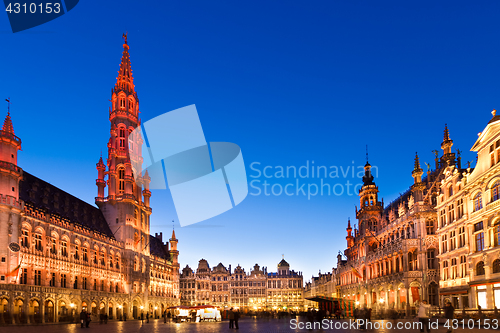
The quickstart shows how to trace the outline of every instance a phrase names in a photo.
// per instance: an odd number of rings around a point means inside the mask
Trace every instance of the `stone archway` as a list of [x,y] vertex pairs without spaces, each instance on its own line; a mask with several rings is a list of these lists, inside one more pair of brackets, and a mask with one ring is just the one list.
[[16,299],[14,302],[14,308],[13,319],[15,323],[26,323],[26,315],[24,311],[24,301],[21,299]]
[[51,300],[46,300],[44,305],[45,307],[45,322],[55,322],[55,311],[54,302]]
[[3,298],[1,299],[0,300],[0,323],[6,324],[10,324],[12,319],[11,320],[11,316],[9,306],[9,301],[7,298]]

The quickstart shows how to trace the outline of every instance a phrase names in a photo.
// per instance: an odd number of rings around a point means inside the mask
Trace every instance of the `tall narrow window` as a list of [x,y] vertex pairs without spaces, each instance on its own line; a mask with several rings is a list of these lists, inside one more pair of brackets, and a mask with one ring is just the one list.
[[61,286],[62,288],[66,288],[66,283],[67,281],[66,274],[61,274]]
[[454,222],[455,219],[455,215],[454,206],[452,203],[448,208],[448,223],[450,223]]
[[51,273],[51,277],[49,282],[49,286],[54,287],[55,287],[56,281],[56,273]]
[[450,234],[450,251],[453,251],[456,247],[456,233],[455,231],[451,231]]
[[448,280],[449,278],[449,274],[448,261],[443,261],[443,273],[442,271],[443,280]]
[[484,233],[482,232],[480,232],[475,235],[476,245],[476,251],[479,252],[484,250]]
[[75,260],[79,260],[80,258],[79,253],[79,249],[78,245],[75,245],[75,249],[74,258]]
[[458,245],[460,248],[464,246],[465,246],[465,227],[463,226],[459,228],[459,238]]
[[489,150],[490,154],[490,167],[494,166],[495,164],[495,158],[494,149],[494,145],[491,145]]
[[74,282],[73,289],[78,289],[78,276],[75,276]]
[[463,216],[464,212],[463,203],[463,199],[459,199],[457,202],[457,219],[459,219]]
[[460,256],[460,275],[463,279],[464,278],[466,277],[468,273],[467,264],[467,260],[465,255],[461,255],[463,256]]
[[436,269],[436,262],[435,253],[434,249],[431,249],[427,250],[427,265],[428,269]]
[[22,269],[21,268],[20,284],[27,284],[27,275],[28,273],[26,268]]
[[66,241],[62,241],[61,244],[61,255],[65,257],[69,256],[68,255],[67,250],[67,243]]
[[444,253],[448,251],[448,246],[447,235],[443,235],[442,238],[442,253]]
[[21,245],[26,248],[29,248],[29,234],[27,230],[22,230]]
[[119,184],[119,193],[122,194],[124,192],[125,188],[125,183],[124,179],[125,177],[125,170],[122,168],[120,168],[118,172]]
[[442,209],[440,212],[440,224],[441,228],[445,226],[446,222],[446,213],[445,209]]
[[435,234],[435,230],[433,221],[431,220],[427,220],[426,223],[426,227],[427,235],[431,235]]
[[457,260],[456,258],[452,258],[451,261],[451,279],[456,279],[458,276],[457,264]]
[[500,197],[500,192],[499,194],[500,186],[500,181],[498,181],[494,183],[495,184],[491,187],[492,197],[492,201],[495,201],[499,199]]
[[83,247],[82,250],[83,256],[83,260],[84,262],[88,262],[88,249],[85,247]]
[[34,284],[37,285],[41,285],[41,271],[39,270],[35,270],[34,277]]
[[485,262],[481,261],[476,264],[476,274],[477,276],[481,276],[485,275],[484,263]]
[[474,210],[474,211],[478,211],[478,210],[482,209],[482,202],[481,191],[474,196],[473,202]]
[[56,253],[57,255],[56,240],[55,238],[51,238],[51,244],[50,253],[55,255]]
[[125,130],[124,128],[120,128],[119,131],[119,148],[125,148]]
[[41,251],[43,250],[42,245],[42,235],[40,234],[36,234],[34,235],[35,241],[35,249],[39,251]]

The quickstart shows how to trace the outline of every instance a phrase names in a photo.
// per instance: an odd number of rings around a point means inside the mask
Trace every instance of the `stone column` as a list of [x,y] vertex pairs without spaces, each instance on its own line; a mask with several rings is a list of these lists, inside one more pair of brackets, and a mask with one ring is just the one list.
[[486,287],[486,294],[487,308],[490,309],[494,309],[495,304],[494,303],[493,295],[494,293],[492,284],[487,284]]
[[59,322],[59,302],[56,297],[56,299],[54,301],[54,322]]
[[41,322],[44,323],[45,323],[45,299],[43,295],[41,298],[40,310],[41,309],[40,313],[41,317]]
[[410,286],[405,286],[406,292],[406,316],[409,317],[410,315]]

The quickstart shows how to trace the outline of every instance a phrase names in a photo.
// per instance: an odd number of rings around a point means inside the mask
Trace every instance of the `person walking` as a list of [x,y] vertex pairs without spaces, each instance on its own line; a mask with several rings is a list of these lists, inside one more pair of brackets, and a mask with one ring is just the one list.
[[453,328],[454,310],[455,310],[450,301],[447,301],[445,308],[444,306],[444,311],[445,317],[447,320],[447,324],[449,328],[448,327],[447,333],[451,333],[453,332]]
[[82,308],[81,314],[80,312],[80,316],[81,328],[84,328],[84,324],[86,320],[86,313]]
[[430,318],[428,313],[429,311],[430,306],[425,299],[420,303],[417,316],[420,323],[420,332],[424,333],[424,328],[426,328],[428,333],[429,331],[430,333]]
[[239,329],[238,322],[240,315],[239,310],[236,310],[234,313],[234,321],[235,329]]
[[91,321],[91,316],[89,312],[87,312],[86,315],[86,320],[85,318],[86,322],[86,328],[89,328],[89,325]]
[[146,317],[146,323],[149,323],[149,312],[147,312]]
[[234,321],[235,317],[234,315],[233,308],[230,308],[229,313],[228,311],[229,327],[230,329],[234,328]]

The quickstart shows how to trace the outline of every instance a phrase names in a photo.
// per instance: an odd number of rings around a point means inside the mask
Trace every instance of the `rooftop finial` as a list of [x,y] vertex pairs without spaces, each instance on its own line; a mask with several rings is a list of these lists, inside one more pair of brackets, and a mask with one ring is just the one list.
[[448,132],[447,124],[445,124],[444,136],[444,140],[443,141],[445,142],[450,140],[449,135],[449,130]]
[[126,33],[123,33],[122,37],[124,40],[124,44],[127,44],[127,36],[128,32],[124,32]]
[[10,106],[11,104],[10,97],[6,99],[6,101],[8,104],[8,114],[10,117]]
[[493,111],[491,112],[494,118],[496,115],[497,110],[493,109],[495,110],[491,110]]
[[366,145],[366,161],[368,164],[368,145]]

